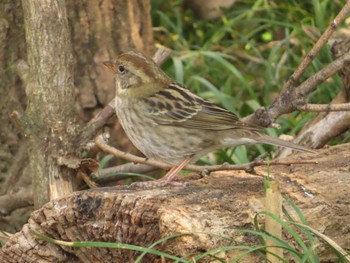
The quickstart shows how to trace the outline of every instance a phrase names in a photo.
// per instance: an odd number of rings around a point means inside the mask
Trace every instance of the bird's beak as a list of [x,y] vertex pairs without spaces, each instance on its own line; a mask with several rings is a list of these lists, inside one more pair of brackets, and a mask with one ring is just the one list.
[[117,68],[115,63],[111,61],[106,61],[102,63],[104,64],[104,65],[114,73],[118,72],[117,71]]

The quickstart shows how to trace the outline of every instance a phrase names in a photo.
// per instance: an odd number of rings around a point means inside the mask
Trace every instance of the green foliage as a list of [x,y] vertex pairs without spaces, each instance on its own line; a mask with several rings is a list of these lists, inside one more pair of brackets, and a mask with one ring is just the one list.
[[107,167],[109,161],[113,159],[114,159],[114,155],[109,154],[105,156],[100,160],[99,165],[99,169],[102,169]]
[[[270,104],[301,61],[340,10],[346,1],[320,0],[305,1],[289,0],[285,1],[249,0],[238,1],[231,9],[225,11],[223,16],[213,21],[202,20],[195,17],[191,10],[184,7],[182,1],[176,0],[166,2],[152,0],[152,14],[156,40],[162,44],[176,50],[178,54],[166,63],[164,67],[167,73],[202,97],[216,102],[242,117],[252,113],[258,108]],[[269,130],[267,133],[277,136],[282,133],[296,134],[314,114],[296,112],[279,118],[278,122],[282,125],[282,129],[273,131]],[[342,85],[339,77],[335,76],[309,96],[310,102],[328,103],[337,93]],[[238,163],[245,162],[267,150],[272,150],[269,146],[252,147],[249,151],[239,150],[234,154],[229,150],[219,153],[217,161],[222,160]],[[305,74],[303,81],[332,61],[329,46],[325,46]]]

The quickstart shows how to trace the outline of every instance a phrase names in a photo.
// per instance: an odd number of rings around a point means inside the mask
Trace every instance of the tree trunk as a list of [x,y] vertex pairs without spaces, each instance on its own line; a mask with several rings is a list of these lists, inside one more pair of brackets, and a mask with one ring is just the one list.
[[[252,245],[257,243],[256,236],[238,233],[235,229],[252,229],[255,214],[264,209],[264,189],[262,176],[268,175],[265,167],[256,168],[257,176],[237,171],[216,172],[205,178],[198,179],[198,175],[183,175],[182,181],[190,179],[189,185],[185,187],[167,187],[155,189],[138,189],[128,186],[123,186],[112,188],[103,188],[92,191],[77,192],[65,198],[54,200],[33,213],[27,225],[7,242],[0,253],[0,259],[5,262],[132,262],[141,253],[130,250],[98,248],[75,248],[60,246],[38,240],[29,233],[30,228],[52,238],[68,241],[100,241],[126,243],[143,246],[149,246],[159,239],[176,233],[201,232],[210,233],[214,235],[198,234],[181,236],[161,243],[154,248],[176,255],[189,258],[193,255],[225,245]],[[282,193],[287,195],[298,205],[312,228],[330,237],[341,246],[345,248],[350,246],[350,233],[347,226],[350,219],[350,205],[347,198],[350,194],[349,161],[350,156],[349,143],[327,149],[319,150],[319,154],[300,154],[290,157],[289,161],[316,160],[316,164],[283,166],[271,166],[269,172],[273,179],[279,181]],[[336,262],[330,251],[325,249],[320,249],[321,261],[326,262]],[[215,256],[226,260],[233,259],[240,251],[232,250]],[[256,254],[249,254],[242,262],[260,262],[263,260]],[[152,262],[156,257],[148,254],[142,262]],[[297,215],[288,205],[284,204],[291,215],[296,219]],[[283,237],[291,243],[289,235]],[[230,237],[225,239],[219,237]]]
[[34,190],[34,204],[38,208],[53,198],[64,196],[72,192],[74,188],[74,178],[72,172],[59,166],[57,159],[60,155],[64,156],[73,152],[72,136],[76,131],[74,107],[73,60],[65,4],[65,0],[55,1],[45,0],[47,1],[22,1],[26,34],[27,52],[27,62],[22,61],[18,66],[18,70],[22,76],[28,101],[27,109],[21,120],[29,140],[30,163]]
[[[20,1],[0,1],[0,69],[1,73],[0,92],[0,121],[0,194],[6,198],[23,192],[23,188],[30,188],[31,178],[35,174],[35,201],[37,208],[52,197],[65,195],[73,189],[74,172],[57,164],[61,157],[79,156],[81,148],[70,141],[76,130],[76,123],[82,126],[88,121],[114,97],[114,77],[103,67],[102,62],[113,58],[122,51],[134,48],[153,54],[153,38],[150,13],[150,1],[109,0],[98,2],[91,0],[71,1],[47,1],[23,1],[22,7]],[[0,230],[14,231],[22,226],[27,218],[17,221],[21,215],[17,214],[10,215],[12,211],[1,211]],[[118,125],[111,122],[110,132],[114,137],[114,144],[125,150],[135,152]],[[60,177],[62,172],[62,185],[49,183],[49,176],[51,181],[57,181],[56,176]],[[24,26],[23,10],[25,14],[26,25]],[[13,209],[19,208],[18,204],[13,206]],[[30,206],[32,201],[24,203]],[[26,191],[31,196],[33,191]],[[12,114],[15,110],[19,114]]]

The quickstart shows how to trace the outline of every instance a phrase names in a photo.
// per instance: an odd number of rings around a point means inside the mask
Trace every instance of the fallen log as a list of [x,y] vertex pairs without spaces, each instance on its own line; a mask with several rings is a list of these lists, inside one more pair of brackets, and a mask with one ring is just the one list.
[[[162,238],[179,233],[211,233],[201,234],[185,235],[170,239],[157,245],[154,249],[190,259],[193,255],[222,246],[243,244],[248,245],[257,244],[257,236],[237,232],[236,229],[253,229],[253,217],[260,211],[264,210],[264,195],[263,176],[267,175],[267,167],[258,167],[255,175],[239,171],[217,171],[203,178],[194,173],[179,176],[179,180],[185,180],[189,182],[186,187],[165,187],[153,189],[140,189],[129,186],[121,186],[110,188],[101,188],[88,191],[77,192],[69,196],[51,201],[37,211],[33,212],[27,224],[21,230],[8,240],[0,251],[0,262],[133,262],[141,252],[124,249],[90,248],[79,248],[55,245],[39,239],[31,234],[29,229],[53,238],[66,241],[98,241],[127,243],[147,247]],[[279,181],[281,191],[296,203],[303,213],[311,227],[331,238],[344,248],[350,248],[350,233],[349,229],[350,215],[350,143],[320,150],[317,154],[299,153],[288,158],[289,161],[316,160],[316,164],[281,166],[271,166],[269,172],[272,179]],[[215,255],[225,260],[233,259],[241,251],[233,250]],[[329,249],[322,249],[320,253],[322,261],[331,262],[335,259]],[[263,260],[259,254],[250,254],[242,262],[259,262]],[[148,254],[143,258],[143,262],[154,262],[158,257],[154,255]],[[289,207],[292,216],[297,217]],[[284,238],[290,241],[290,235]]]

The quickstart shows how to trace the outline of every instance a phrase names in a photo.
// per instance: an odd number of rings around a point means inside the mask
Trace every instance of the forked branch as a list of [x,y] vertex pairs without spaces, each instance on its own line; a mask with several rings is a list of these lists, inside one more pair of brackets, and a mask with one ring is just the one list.
[[[304,106],[307,105],[306,96],[316,89],[320,83],[321,83],[344,68],[350,62],[350,53],[345,54],[312,76],[295,88],[294,89],[295,84],[299,82],[300,78],[324,45],[325,45],[340,23],[346,18],[350,11],[350,1],[347,2],[337,16],[330,24],[326,30],[308,54],[304,58],[301,63],[284,86],[280,94],[268,108],[262,108],[258,110],[253,114],[246,117],[244,121],[261,125],[262,126],[270,126],[280,116],[284,114],[299,110],[307,111],[308,108],[312,111],[324,109],[327,111],[339,111],[339,107],[322,107]],[[346,106],[342,106],[344,110],[348,110]]]

